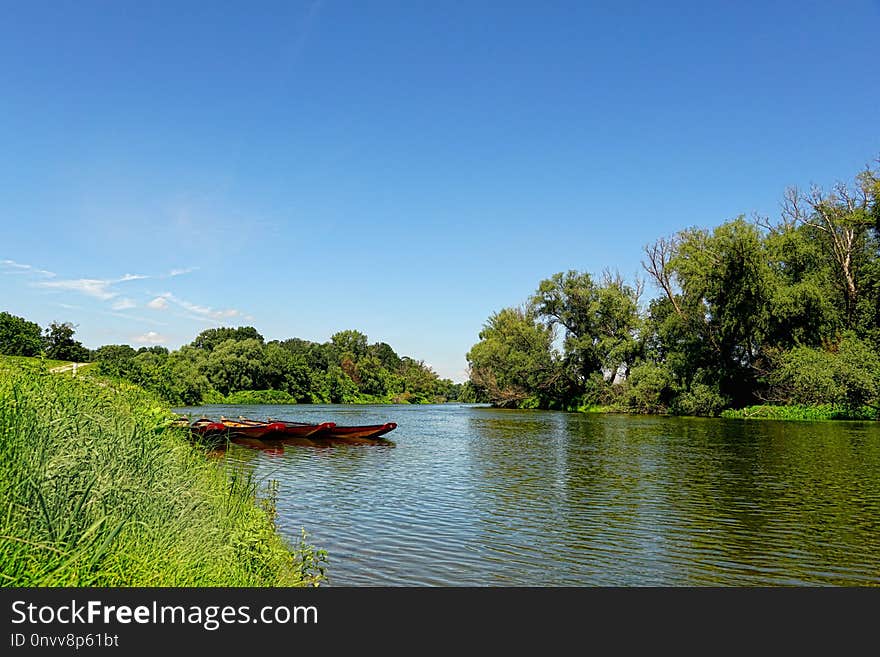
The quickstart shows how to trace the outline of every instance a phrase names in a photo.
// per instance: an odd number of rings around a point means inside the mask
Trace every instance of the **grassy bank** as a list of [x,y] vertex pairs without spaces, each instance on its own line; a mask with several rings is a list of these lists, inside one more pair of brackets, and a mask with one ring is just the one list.
[[0,359],[0,499],[5,500],[0,523],[0,580],[3,586],[284,586],[317,584],[319,555],[303,544],[291,552],[274,530],[271,502],[259,502],[255,485],[248,477],[225,472],[223,462],[208,460],[177,430],[161,428],[168,408],[137,387],[93,378],[49,374],[45,365]]
[[863,407],[859,409],[846,409],[828,404],[811,406],[793,405],[757,405],[739,409],[729,409],[722,411],[721,417],[731,419],[762,419],[785,420],[878,420],[878,411],[869,407]]
[[[728,419],[751,419],[805,421],[851,420],[860,420],[867,421],[880,420],[880,412],[876,409],[866,406],[856,409],[847,409],[830,404],[814,405],[771,405],[755,405],[739,409],[726,409],[721,411],[719,416]],[[577,408],[577,412],[589,414],[656,414],[667,415],[670,413],[654,413],[638,412],[631,408],[612,405],[584,405]]]

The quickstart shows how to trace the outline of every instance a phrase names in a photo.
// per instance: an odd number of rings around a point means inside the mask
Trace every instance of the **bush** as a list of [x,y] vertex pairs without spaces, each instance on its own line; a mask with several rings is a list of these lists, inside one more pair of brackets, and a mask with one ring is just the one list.
[[675,415],[696,416],[707,416],[712,417],[716,416],[729,404],[729,400],[720,393],[717,388],[703,383],[694,383],[689,390],[682,393],[673,401],[671,410]]
[[296,404],[297,400],[287,392],[278,390],[243,390],[228,395],[225,399],[225,403],[232,404]]
[[653,363],[643,363],[633,368],[622,388],[619,405],[627,411],[637,413],[666,413],[675,394],[675,387],[672,375],[667,368]]
[[876,407],[880,404],[880,357],[871,345],[852,334],[847,334],[838,344],[824,350],[805,347],[797,347],[783,353],[775,370],[771,373],[770,380],[776,399],[796,405],[832,404],[854,412],[866,405]]

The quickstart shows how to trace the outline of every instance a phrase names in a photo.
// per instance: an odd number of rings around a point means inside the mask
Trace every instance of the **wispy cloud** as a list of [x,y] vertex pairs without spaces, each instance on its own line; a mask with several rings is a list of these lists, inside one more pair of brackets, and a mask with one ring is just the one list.
[[125,297],[113,303],[112,308],[115,310],[124,310],[134,308],[138,305],[134,301],[129,298]]
[[188,317],[202,321],[220,321],[226,319],[231,319],[244,316],[241,310],[232,308],[222,309],[218,309],[194,303],[177,297],[172,292],[165,292],[158,295],[145,305],[150,308],[157,310],[165,310],[169,307],[169,303],[183,309],[189,313]]
[[[127,273],[121,277],[114,279],[99,279],[87,278],[56,280],[35,282],[34,286],[43,288],[75,292],[104,301],[108,301],[119,296],[119,292],[113,289],[114,285],[131,281],[149,279],[148,275]],[[131,299],[124,298],[116,302],[113,307],[118,310],[133,307],[134,303]],[[120,308],[116,306],[122,304]]]
[[127,273],[122,277],[111,282],[115,283],[126,282],[136,280],[150,279],[150,276],[139,274],[129,274]]
[[98,279],[73,279],[69,280],[47,281],[34,283],[35,286],[44,288],[76,292],[105,301],[118,296],[117,292],[110,290],[113,281]]
[[172,278],[178,276],[184,275],[190,273],[199,269],[199,267],[188,267],[184,268],[176,268],[169,271],[165,277]]
[[28,264],[19,263],[13,260],[5,259],[0,261],[0,271],[9,274],[33,274],[46,277],[56,277],[55,273],[47,270],[38,268]]
[[167,297],[161,295],[156,297],[150,301],[146,305],[147,307],[156,310],[165,310],[168,308],[168,304]]
[[151,344],[156,345],[165,343],[168,339],[166,337],[154,331],[147,331],[147,332],[134,338],[133,341],[140,344]]

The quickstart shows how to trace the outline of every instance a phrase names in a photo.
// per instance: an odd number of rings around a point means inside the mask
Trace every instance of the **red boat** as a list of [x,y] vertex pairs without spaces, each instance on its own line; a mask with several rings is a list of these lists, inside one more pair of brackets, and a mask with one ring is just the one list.
[[221,416],[221,422],[223,426],[231,435],[257,439],[263,438],[272,434],[277,434],[283,432],[285,428],[283,423],[275,422],[270,423],[250,421],[236,421],[227,419]]
[[[226,427],[221,423],[213,421],[207,418],[201,418],[187,425],[192,433],[200,435],[216,434],[225,431]],[[178,424],[175,426],[183,426],[182,424]]]
[[[312,438],[317,439],[329,438],[342,439],[348,438],[355,439],[376,439],[397,428],[397,424],[393,422],[377,425],[340,426],[333,423],[326,423],[319,425],[305,423],[291,422],[284,422],[284,424],[294,427],[310,427],[315,429],[315,433],[309,434]],[[275,421],[270,418],[269,421]]]
[[380,425],[344,426],[337,425],[327,431],[321,435],[331,438],[346,438],[369,439],[376,439],[393,430],[397,427],[396,423],[391,422]]
[[[327,422],[319,424],[315,424],[274,420],[270,418],[269,422],[274,425],[282,425],[277,431],[285,438],[295,437],[304,438],[311,436],[319,437],[316,434],[321,434],[326,431],[332,429],[336,426],[334,422]],[[267,423],[240,417],[238,422],[252,426],[258,426],[267,424]]]

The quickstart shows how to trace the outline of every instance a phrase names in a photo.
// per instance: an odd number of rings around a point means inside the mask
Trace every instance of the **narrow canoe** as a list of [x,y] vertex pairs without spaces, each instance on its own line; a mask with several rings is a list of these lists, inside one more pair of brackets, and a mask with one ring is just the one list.
[[191,432],[197,434],[202,435],[219,433],[225,431],[226,427],[222,423],[216,422],[207,418],[201,418],[188,425]]
[[221,417],[222,426],[233,435],[256,439],[260,439],[271,435],[280,433],[284,431],[284,424],[275,422],[269,423],[250,421],[244,422],[231,420]]
[[337,425],[321,435],[331,438],[348,438],[371,439],[376,439],[393,430],[397,427],[396,423],[391,422],[380,425],[342,426]]
[[[283,438],[297,437],[304,438],[312,436],[318,437],[318,434],[322,434],[336,426],[334,422],[328,422],[317,424],[304,423],[273,420],[270,417],[269,421],[274,425],[280,425],[281,428],[277,429]],[[260,425],[265,423],[240,417],[238,421],[250,425]]]
[[[333,423],[326,423],[319,425],[295,422],[284,422],[289,427],[311,427],[316,429],[315,434],[310,434],[312,438],[318,439],[331,438],[354,438],[373,439],[378,438],[395,429],[398,425],[392,422],[379,425],[367,425],[345,426],[336,425]],[[331,426],[322,429],[328,424]],[[321,428],[319,432],[316,428]],[[275,421],[270,418],[270,421]]]

